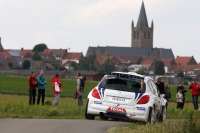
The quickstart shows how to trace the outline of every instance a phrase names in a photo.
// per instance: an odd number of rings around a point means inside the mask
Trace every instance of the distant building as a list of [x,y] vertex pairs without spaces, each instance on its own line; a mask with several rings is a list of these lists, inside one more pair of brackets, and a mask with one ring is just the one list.
[[134,26],[134,22],[132,20],[132,25],[131,29],[132,33],[131,38],[131,47],[126,47],[106,46],[102,46],[92,47],[90,46],[87,51],[86,56],[93,54],[94,54],[97,56],[110,56],[119,55],[125,57],[123,58],[130,57],[139,57],[143,56],[148,57],[153,57],[157,59],[169,58],[173,59],[175,58],[173,53],[172,50],[173,49],[157,48],[153,48],[153,31],[154,25],[152,21],[151,26],[150,28],[148,25],[148,23],[144,4],[142,1],[142,4],[139,16],[138,21],[136,26]]

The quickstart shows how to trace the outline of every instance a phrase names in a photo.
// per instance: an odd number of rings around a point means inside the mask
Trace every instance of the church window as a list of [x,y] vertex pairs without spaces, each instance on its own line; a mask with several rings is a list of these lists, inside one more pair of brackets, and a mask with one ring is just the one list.
[[148,39],[150,39],[150,32],[148,32]]
[[139,32],[137,30],[137,40],[139,37]]
[[136,31],[134,31],[134,39],[136,39]]
[[146,39],[146,30],[144,33],[144,39]]

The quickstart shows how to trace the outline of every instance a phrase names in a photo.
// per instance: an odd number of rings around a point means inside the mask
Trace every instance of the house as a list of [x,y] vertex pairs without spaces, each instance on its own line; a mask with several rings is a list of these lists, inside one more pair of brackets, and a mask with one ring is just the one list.
[[197,63],[193,56],[187,57],[189,56],[177,56],[177,58],[175,60],[176,64],[180,66],[183,65],[197,65]]
[[99,81],[103,78],[104,74],[97,72],[86,72],[81,75],[85,77],[86,77],[86,82],[87,80],[90,81]]
[[46,49],[42,52],[45,54],[47,54],[52,53],[57,60],[62,60],[64,58],[68,51],[67,49]]
[[80,59],[84,58],[83,53],[81,52],[70,52],[66,53],[64,57],[62,59],[62,64],[64,64],[68,61],[72,61],[78,63],[79,63]]

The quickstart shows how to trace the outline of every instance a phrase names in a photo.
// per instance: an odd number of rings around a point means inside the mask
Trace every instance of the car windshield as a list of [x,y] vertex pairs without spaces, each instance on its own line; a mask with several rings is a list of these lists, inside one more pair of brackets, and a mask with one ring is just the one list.
[[116,76],[107,76],[103,78],[100,82],[99,87],[108,89],[117,90],[131,92],[144,93],[146,88],[145,83],[142,81],[138,79],[129,78],[125,78]]

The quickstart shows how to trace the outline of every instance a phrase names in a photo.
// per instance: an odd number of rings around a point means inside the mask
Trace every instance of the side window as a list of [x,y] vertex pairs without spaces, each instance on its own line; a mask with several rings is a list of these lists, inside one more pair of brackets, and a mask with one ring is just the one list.
[[154,81],[150,81],[152,82],[152,85],[158,96],[160,96],[160,94],[158,90],[157,86]]
[[106,79],[104,78],[100,83],[99,87],[104,88],[106,87]]
[[149,87],[151,92],[155,95],[157,94],[156,91],[155,87],[151,80],[150,79],[147,83]]

